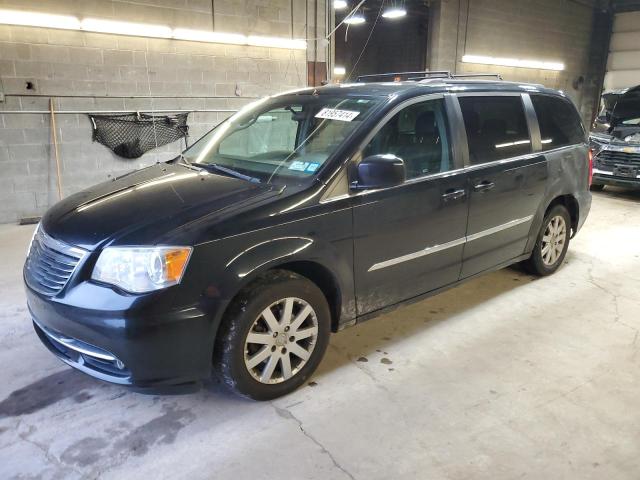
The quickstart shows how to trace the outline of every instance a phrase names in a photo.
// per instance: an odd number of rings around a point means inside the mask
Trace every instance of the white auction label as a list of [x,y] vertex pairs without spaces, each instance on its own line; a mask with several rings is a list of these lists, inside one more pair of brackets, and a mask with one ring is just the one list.
[[328,108],[323,108],[314,116],[317,118],[336,120],[350,122],[359,115],[360,112],[356,111],[343,110]]

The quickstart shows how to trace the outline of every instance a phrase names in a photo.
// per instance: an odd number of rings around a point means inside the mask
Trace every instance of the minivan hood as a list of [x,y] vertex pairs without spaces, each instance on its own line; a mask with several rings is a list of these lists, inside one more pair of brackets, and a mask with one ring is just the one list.
[[602,96],[606,112],[608,113],[611,120],[611,125],[614,126],[626,120],[640,117],[640,85],[627,89],[605,92]]
[[130,245],[145,245],[157,243],[161,236],[165,240],[168,233],[192,221],[227,208],[239,208],[278,194],[278,190],[273,185],[261,184],[189,168],[183,165],[162,163],[123,176],[111,181],[105,182],[70,196],[53,206],[42,219],[42,228],[50,235],[58,240],[90,250],[105,244]]

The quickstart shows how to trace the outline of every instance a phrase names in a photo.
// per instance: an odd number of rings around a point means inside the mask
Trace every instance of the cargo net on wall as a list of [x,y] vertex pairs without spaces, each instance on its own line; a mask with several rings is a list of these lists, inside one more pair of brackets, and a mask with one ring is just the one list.
[[106,146],[119,156],[131,159],[138,158],[154,148],[171,143],[177,140],[187,137],[188,133],[187,117],[189,113],[183,113],[172,115],[151,115],[139,113],[108,115],[89,115],[93,128],[93,140]]

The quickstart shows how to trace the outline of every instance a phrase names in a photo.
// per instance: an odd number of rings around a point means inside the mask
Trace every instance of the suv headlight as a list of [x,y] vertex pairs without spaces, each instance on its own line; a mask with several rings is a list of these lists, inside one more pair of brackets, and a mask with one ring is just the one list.
[[117,286],[129,292],[136,293],[143,293],[168,287],[180,283],[192,251],[192,247],[107,247],[101,253],[93,270],[92,279]]
[[31,249],[33,245],[33,243],[40,228],[41,222],[39,222],[36,226],[33,233],[27,249],[26,256],[28,258],[31,251]]

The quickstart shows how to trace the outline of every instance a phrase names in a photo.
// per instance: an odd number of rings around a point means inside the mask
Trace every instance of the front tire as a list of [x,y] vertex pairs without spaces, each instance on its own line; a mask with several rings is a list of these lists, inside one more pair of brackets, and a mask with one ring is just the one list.
[[227,386],[236,393],[257,400],[269,400],[289,393],[304,383],[317,368],[328,345],[331,324],[329,308],[323,292],[311,281],[295,273],[283,270],[274,270],[255,280],[238,295],[230,307],[219,330],[214,351],[214,366]]
[[563,261],[567,252],[570,238],[571,221],[569,213],[565,206],[561,205],[555,205],[545,216],[534,248],[530,258],[523,263],[528,272],[540,276],[544,276],[552,274],[559,268]]
[[590,186],[590,190],[598,192],[603,190],[605,186],[604,184],[591,184]]

